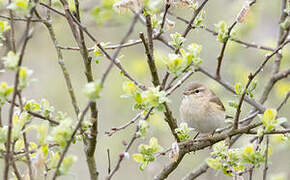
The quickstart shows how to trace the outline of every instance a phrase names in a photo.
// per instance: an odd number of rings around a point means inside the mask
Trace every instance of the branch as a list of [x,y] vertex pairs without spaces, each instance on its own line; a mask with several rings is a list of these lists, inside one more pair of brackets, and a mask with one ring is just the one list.
[[44,7],[55,13],[64,17],[66,17],[66,15],[64,13],[60,12],[57,10],[48,5],[45,4],[41,2],[39,4]]
[[230,39],[231,32],[234,27],[237,23],[237,21],[233,21],[235,22],[228,28],[228,39],[226,39],[226,40],[223,44],[221,51],[217,59],[218,61],[218,62],[216,70],[216,77],[219,78],[220,78],[220,74],[221,66],[225,51],[228,41],[229,37]]
[[160,85],[157,69],[154,61],[153,52],[151,54],[150,49],[148,43],[145,38],[143,33],[141,33],[143,32],[139,33],[139,36],[142,41],[145,48],[145,50],[147,57],[147,62],[149,66],[151,74],[152,79],[152,83],[153,83],[155,87],[159,85]]
[[[27,19],[23,18],[16,18],[14,17],[13,19],[14,21],[27,22]],[[0,15],[0,19],[1,18],[9,20],[12,19],[10,17],[2,15]],[[29,21],[34,22],[42,22],[42,20],[36,19],[32,19]]]
[[207,163],[204,162],[199,168],[194,171],[187,174],[183,179],[184,180],[193,180],[200,176],[200,175],[204,173],[208,170],[209,166],[208,167]]
[[278,112],[283,106],[284,105],[286,104],[288,99],[289,99],[290,95],[290,91],[288,91],[288,92],[285,97],[285,98],[278,107],[277,110]]
[[[278,130],[267,132],[263,132],[263,134],[270,134],[268,135],[275,134],[286,134],[290,133],[290,129],[284,129],[282,130]],[[257,135],[258,132],[253,130],[250,130],[250,131],[245,134],[248,134]]]
[[121,163],[123,160],[125,156],[125,153],[127,153],[135,140],[138,138],[137,133],[139,129],[138,125],[136,129],[136,130],[132,138],[128,144],[126,146],[124,152],[120,153],[119,155],[119,159],[116,165],[109,175],[106,178],[106,180],[110,180],[115,173],[119,170]]
[[183,158],[185,154],[186,153],[180,153],[178,158],[176,162],[173,162],[168,165],[161,170],[158,175],[154,176],[154,180],[162,180],[166,179],[169,175],[171,173],[176,169]]
[[268,61],[286,45],[290,42],[290,40],[287,40],[282,44],[274,51],[270,54],[266,56],[266,58],[263,62],[257,69],[253,74],[251,72],[248,78],[249,79],[247,83],[245,88],[244,88],[242,96],[241,96],[237,110],[234,121],[233,129],[237,129],[238,127],[239,116],[240,116],[242,104],[244,100],[247,93],[247,90],[253,80],[262,70]]
[[268,158],[269,144],[269,136],[267,136],[266,139],[266,144],[265,157],[265,161],[263,173],[263,180],[266,180],[268,167]]
[[65,156],[65,155],[67,152],[72,142],[75,137],[76,134],[79,129],[80,128],[85,116],[89,109],[91,104],[91,102],[89,102],[86,106],[84,110],[82,112],[80,116],[79,121],[74,130],[70,138],[67,142],[62,154],[61,155],[59,160],[55,171],[52,179],[55,180],[57,178],[59,169]]
[[[229,38],[229,40],[235,42],[244,46],[248,48],[250,47],[251,48],[255,48],[268,51],[274,51],[275,49],[273,48],[261,45],[259,45],[252,43],[247,42],[237,39],[233,38]],[[192,28],[195,29],[195,28],[199,28],[206,31],[207,32],[211,33],[212,35],[217,36],[218,34],[217,32],[204,26],[198,27],[193,26]],[[171,12],[169,12],[167,13],[174,17],[178,20],[179,20],[187,24],[189,24],[189,21],[181,17],[176,15]]]
[[[283,78],[288,76],[286,71],[286,75],[282,74],[282,77],[279,73],[279,78],[275,77],[279,72],[282,58],[282,52],[278,52],[276,55],[276,58],[273,64],[271,75],[271,77],[267,83],[266,85],[259,101],[260,102],[263,104],[268,98],[269,95],[273,87],[276,83],[279,80]],[[289,31],[286,31],[279,25],[279,35],[277,40],[277,44],[276,46],[277,48],[282,45],[285,41],[287,36],[288,36]],[[281,7],[280,23],[278,24],[282,23],[286,18],[287,17],[287,13],[285,12],[287,1],[288,0],[282,0]],[[290,69],[289,72],[287,73],[290,73]]]
[[63,75],[66,83],[67,89],[69,93],[74,110],[74,111],[77,117],[79,113],[79,106],[77,101],[75,95],[71,80],[70,75],[65,65],[63,55],[61,50],[58,46],[58,44],[54,30],[49,20],[45,21],[43,21],[44,24],[47,28],[50,35],[50,37],[53,43],[56,50],[57,55],[58,59],[58,62],[62,70]]
[[184,153],[194,152],[203,149],[212,145],[229,137],[233,137],[233,136],[241,134],[245,134],[249,132],[250,130],[262,125],[264,124],[262,122],[258,122],[256,123],[242,127],[238,129],[235,129],[231,131],[222,133],[221,134],[217,134],[213,136],[208,138],[208,137],[202,139],[190,140],[183,142],[179,143],[180,150],[186,152]]
[[195,12],[194,10],[194,14],[193,16],[189,22],[183,34],[181,35],[184,37],[188,36],[187,35],[193,27],[192,25],[195,19],[198,15],[199,13],[204,7],[208,1],[209,0],[204,0],[203,2]]
[[170,3],[169,0],[166,0],[165,3],[165,8],[162,20],[160,27],[159,34],[161,35],[163,33],[163,29],[166,21],[166,16],[170,7]]
[[[29,13],[27,20],[25,32],[25,38],[20,54],[17,66],[18,68],[15,77],[14,84],[14,88],[12,97],[12,101],[9,112],[8,133],[7,131],[7,147],[6,145],[7,154],[5,157],[4,180],[8,179],[9,168],[10,154],[11,137],[13,125],[12,119],[13,121],[14,109],[15,105],[16,97],[18,91],[19,77],[20,67],[22,64],[23,59],[25,51],[28,41],[30,38],[29,34],[30,26],[30,21],[32,17],[32,12],[34,8],[32,8]],[[10,11],[11,17],[10,15],[11,20],[13,19],[12,11],[10,9]],[[12,38],[14,38],[13,36],[12,34]],[[15,53],[15,48],[14,51]]]
[[273,76],[273,81],[275,82],[288,77],[290,73],[290,68],[284,71],[280,72],[279,72],[274,75]]
[[[228,82],[221,79],[216,78],[214,75],[208,72],[204,69],[201,67],[200,67],[196,70],[202,73],[210,78],[214,80],[231,92],[235,94],[236,94],[233,86],[228,83]],[[264,112],[266,109],[263,105],[257,102],[253,99],[252,99],[247,96],[245,96],[245,101],[249,103],[251,105],[256,108],[261,112]]]
[[[79,39],[78,36],[75,31],[75,27],[74,23],[80,28],[84,31],[83,32],[87,34],[87,35],[96,45],[110,61],[113,61],[112,57],[108,54],[102,46],[90,32],[89,34],[89,32],[86,27],[85,27],[73,16],[69,10],[68,5],[69,4],[65,1],[67,0],[61,0],[61,2],[63,5],[65,9],[65,15],[71,27],[73,33],[76,39]],[[135,83],[140,89],[146,89],[145,86],[144,86],[139,83],[123,68],[118,59],[116,59],[116,60],[114,63],[128,79]]]
[[136,23],[138,19],[138,14],[140,13],[137,13],[134,17],[132,22],[130,26],[128,31],[122,39],[119,46],[115,52],[112,58],[112,60],[102,77],[101,82],[103,88],[104,85],[104,81],[105,83],[106,77],[107,77],[115,62],[122,47],[122,46],[128,38],[132,33],[136,24]]

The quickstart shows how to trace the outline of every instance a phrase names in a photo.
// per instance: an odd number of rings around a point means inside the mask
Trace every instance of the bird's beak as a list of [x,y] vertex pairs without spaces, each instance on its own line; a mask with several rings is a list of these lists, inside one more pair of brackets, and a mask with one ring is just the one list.
[[192,94],[188,91],[186,91],[182,94],[186,96]]

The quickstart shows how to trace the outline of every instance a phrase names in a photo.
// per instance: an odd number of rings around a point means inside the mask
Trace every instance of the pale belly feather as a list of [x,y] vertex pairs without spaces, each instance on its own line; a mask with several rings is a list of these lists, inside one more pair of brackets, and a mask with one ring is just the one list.
[[224,121],[225,117],[225,113],[222,111],[213,111],[212,109],[208,109],[211,107],[205,106],[208,104],[200,104],[199,106],[195,106],[191,103],[189,99],[185,98],[182,102],[180,109],[180,112],[182,120],[187,123],[190,127],[195,128],[198,132],[203,133],[211,133],[215,130],[219,128],[225,127],[225,123]]

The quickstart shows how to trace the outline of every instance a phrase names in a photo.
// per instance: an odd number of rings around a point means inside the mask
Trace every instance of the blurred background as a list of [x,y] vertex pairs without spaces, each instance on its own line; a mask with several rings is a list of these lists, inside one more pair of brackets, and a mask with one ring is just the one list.
[[[66,112],[74,118],[73,108],[57,58],[56,53],[46,28],[40,23],[33,23],[33,36],[28,45],[24,60],[24,65],[35,71],[33,77],[38,80],[24,90],[23,95],[27,100],[34,99],[38,101],[42,98],[47,99],[56,110]],[[118,132],[109,138],[105,133],[112,127],[117,127],[131,120],[138,112],[132,110],[134,100],[120,98],[122,92],[122,83],[128,80],[120,75],[119,70],[114,67],[108,78],[101,94],[101,98],[97,101],[99,113],[99,132],[96,156],[97,168],[100,174],[100,179],[104,179],[107,174],[108,163],[107,158],[107,149],[110,149],[112,166],[114,167],[124,146],[121,141],[129,141],[135,130],[135,123],[125,130]],[[80,1],[82,10],[82,20],[92,34],[100,41],[118,44],[127,31],[133,17],[131,13],[118,14],[112,10],[112,0],[96,1],[84,0]],[[235,30],[238,38],[245,41],[275,48],[279,31],[279,21],[281,5],[281,1],[257,1],[244,23],[236,25]],[[229,42],[225,54],[222,67],[222,77],[233,85],[238,82],[246,83],[248,74],[256,69],[265,58],[267,51],[248,48],[234,42]],[[204,26],[215,29],[214,25],[223,20],[230,26],[243,6],[244,0],[220,0],[218,1],[209,1],[204,8],[206,12]],[[215,72],[217,60],[222,44],[217,41],[215,36],[201,29],[195,29],[188,34],[185,44],[195,43],[203,45],[201,57],[204,61],[202,66],[210,72]],[[141,45],[121,49],[121,63],[138,81],[147,86],[152,86],[143,46]],[[138,179],[142,180],[152,179],[166,164],[171,163],[167,155],[157,159],[154,163],[150,164],[143,172],[139,170],[138,165],[132,158],[123,161],[119,170],[113,179]],[[86,103],[86,99],[81,91],[86,83],[82,58],[78,51],[63,50],[64,60],[71,77],[78,101],[83,109]],[[143,143],[147,144],[151,137],[158,138],[159,144],[165,148],[170,147],[174,140],[162,113],[156,113],[149,119],[150,127],[146,139],[138,139],[130,150],[130,155],[137,152],[138,144]],[[280,143],[282,138],[277,135],[271,138],[274,152],[270,159],[269,175],[284,174],[287,178],[290,167],[289,159],[290,155],[290,143]],[[237,97],[212,80],[200,73],[196,73],[186,82],[195,81],[202,82],[212,89],[222,100],[229,115],[235,114],[235,109],[228,105],[229,101],[239,102]],[[210,151],[206,149],[195,153],[187,154],[177,169],[167,179],[180,179],[189,172],[197,168],[209,155]],[[78,159],[71,169],[71,174],[58,179],[89,179],[88,171],[83,149],[83,144],[80,142],[71,146],[69,153],[77,155]],[[64,18],[59,16],[53,16],[53,24],[59,44],[65,46],[77,46],[70,29]],[[271,108],[276,108],[285,97],[285,93],[290,90],[290,81],[289,77],[276,84],[265,106]],[[159,69],[159,76],[163,76],[166,68],[161,59],[172,51],[158,41],[154,41],[157,65]],[[274,59],[272,59],[257,78],[258,86],[253,98],[258,99],[269,77]],[[182,87],[169,97],[171,101],[169,105],[176,119],[180,120],[178,110],[182,95]],[[93,71],[95,79],[99,79],[110,62],[104,58],[99,58],[99,64],[93,63]],[[169,40],[169,34],[176,32],[182,33],[186,27],[184,23],[177,20],[171,16],[167,17],[176,23],[175,28],[165,33],[165,37]],[[210,169],[208,172],[198,178],[202,180],[219,179],[231,179]],[[193,14],[192,10],[184,8],[170,8],[173,13],[190,20]],[[290,67],[290,46],[283,49],[282,70]],[[0,82],[5,81],[12,86],[14,79],[14,73],[8,71],[0,74]],[[139,22],[130,38],[134,40],[139,38],[139,32],[146,32],[145,27]],[[23,22],[16,22],[16,36],[18,41],[25,29]],[[242,147],[247,144],[251,136],[243,136],[235,145],[235,147]],[[290,102],[280,111],[280,116],[284,116],[290,119]],[[242,117],[246,116],[251,108],[246,102],[243,107]],[[3,120],[7,122],[7,104],[3,110]],[[163,8],[163,0],[154,1],[158,8]],[[260,179],[261,171],[255,171],[255,179]],[[88,38],[87,42],[88,47],[93,47],[93,43]],[[4,167],[2,158],[0,164],[0,170]],[[1,56],[4,56],[4,50],[0,48]],[[1,14],[6,15],[8,12],[1,10]],[[62,11],[61,7],[56,3],[56,7]],[[45,12],[43,8],[39,8],[39,12]],[[29,137],[33,142],[33,134]]]

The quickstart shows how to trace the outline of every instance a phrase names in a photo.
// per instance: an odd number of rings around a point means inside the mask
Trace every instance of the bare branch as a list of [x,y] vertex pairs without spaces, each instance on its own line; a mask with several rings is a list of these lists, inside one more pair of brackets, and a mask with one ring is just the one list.
[[140,13],[137,13],[134,17],[132,22],[130,26],[128,31],[122,39],[119,46],[115,52],[112,58],[111,62],[103,75],[101,81],[102,86],[104,86],[104,81],[105,83],[106,77],[107,77],[115,62],[117,57],[118,57],[118,55],[121,50],[122,46],[128,38],[132,33],[136,24],[138,18],[138,14]]
[[269,154],[268,156],[269,146],[269,136],[266,136],[266,145],[265,156],[265,160],[263,174],[263,180],[266,180],[268,167],[268,158]]
[[[15,106],[16,96],[18,92],[19,77],[20,67],[22,64],[23,59],[25,50],[29,39],[30,39],[29,33],[30,27],[30,21],[32,17],[32,13],[34,8],[32,8],[29,13],[28,18],[28,20],[26,24],[25,34],[25,38],[20,54],[17,66],[18,68],[18,69],[15,76],[14,85],[14,89],[12,97],[12,102],[10,106],[9,115],[9,120],[8,129],[6,151],[7,149],[7,154],[5,157],[5,166],[3,176],[4,174],[4,179],[8,179],[9,168],[10,158],[10,153],[11,137],[13,125],[12,120],[13,120],[14,110]],[[10,18],[13,19],[12,14]],[[11,13],[13,12],[10,9]],[[14,51],[15,53],[15,48]]]
[[[274,51],[275,49],[273,48],[261,45],[256,45],[258,44],[246,42],[232,37],[230,38],[229,39],[229,40],[235,42],[244,46],[248,48],[250,47],[251,48],[255,48],[268,51]],[[212,35],[217,36],[218,34],[217,32],[204,26],[198,27],[194,27],[194,26],[191,28],[196,29],[194,28],[199,28],[206,31],[207,32],[211,33]],[[189,21],[181,17],[176,15],[171,12],[169,12],[167,13],[179,20],[187,24],[189,23]]]
[[266,56],[266,58],[263,62],[257,69],[253,74],[251,72],[248,78],[249,79],[243,91],[243,93],[240,99],[239,103],[235,117],[234,122],[233,129],[237,129],[238,127],[239,116],[240,116],[242,104],[247,93],[247,91],[251,83],[255,77],[259,74],[266,64],[271,58],[272,57],[276,54],[286,45],[290,42],[290,40],[287,40],[282,44],[274,51],[270,54]]
[[204,162],[199,168],[194,171],[187,174],[183,179],[184,180],[193,180],[200,176],[200,175],[204,173],[208,170],[209,166],[208,167],[207,163]]
[[281,110],[282,107],[284,107],[282,106],[286,104],[290,96],[290,91],[288,91],[288,93],[286,95],[284,99],[279,106],[278,105],[277,111]]

